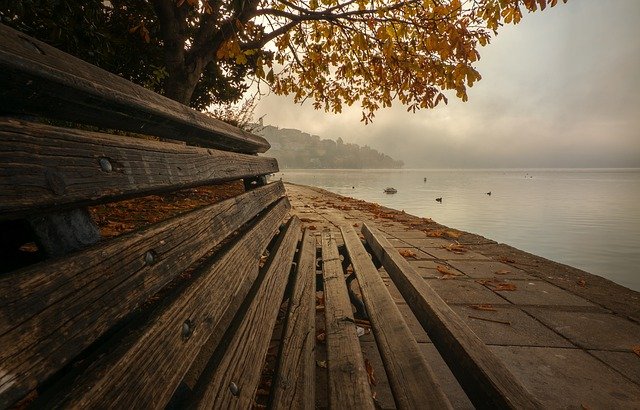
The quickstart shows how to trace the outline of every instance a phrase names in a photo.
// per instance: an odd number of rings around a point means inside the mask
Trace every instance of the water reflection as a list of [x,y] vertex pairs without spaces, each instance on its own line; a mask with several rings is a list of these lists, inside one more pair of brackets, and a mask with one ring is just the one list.
[[[431,218],[442,224],[482,235],[544,257],[583,269],[610,279],[636,290],[640,290],[640,213],[640,169],[535,169],[531,170],[285,170],[275,176],[286,181],[321,187],[334,192],[405,211],[414,215]],[[385,187],[394,187],[399,191],[392,195],[383,193]],[[435,202],[441,197],[442,203]]]

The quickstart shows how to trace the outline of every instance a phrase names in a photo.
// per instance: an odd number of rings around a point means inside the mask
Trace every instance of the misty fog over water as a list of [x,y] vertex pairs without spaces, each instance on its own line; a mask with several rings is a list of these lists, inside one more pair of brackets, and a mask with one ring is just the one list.
[[[640,169],[513,169],[479,170],[285,170],[276,174],[276,179],[320,187],[339,194],[377,203],[418,216],[431,218],[435,221],[453,228],[479,234],[502,243],[602,276],[632,289],[640,291]],[[385,187],[394,187],[399,191],[392,195],[383,193]],[[442,196],[442,204],[434,201]]]

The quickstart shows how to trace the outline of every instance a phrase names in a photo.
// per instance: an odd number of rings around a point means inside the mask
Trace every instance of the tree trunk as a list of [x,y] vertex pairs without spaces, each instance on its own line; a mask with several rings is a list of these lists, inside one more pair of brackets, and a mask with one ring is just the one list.
[[164,96],[188,106],[190,105],[192,95],[197,84],[197,81],[200,75],[195,75],[187,72],[188,68],[184,67],[182,69],[173,71],[173,72],[170,71],[168,76],[165,80],[164,89]]

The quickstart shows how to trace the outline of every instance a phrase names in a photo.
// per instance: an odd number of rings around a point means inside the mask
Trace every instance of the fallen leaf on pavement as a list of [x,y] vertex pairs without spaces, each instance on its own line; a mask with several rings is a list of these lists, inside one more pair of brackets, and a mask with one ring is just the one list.
[[417,258],[417,254],[414,252],[408,249],[402,249],[398,251],[400,255],[406,258]]
[[374,374],[374,370],[371,364],[368,359],[365,359],[365,367],[367,372],[368,378],[370,385],[375,386],[377,383],[377,381]]

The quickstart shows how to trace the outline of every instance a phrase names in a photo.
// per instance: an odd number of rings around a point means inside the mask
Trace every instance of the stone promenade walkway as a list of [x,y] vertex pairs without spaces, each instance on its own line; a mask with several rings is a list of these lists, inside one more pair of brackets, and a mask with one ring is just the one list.
[[[386,208],[336,195],[320,189],[287,184],[286,188],[295,214],[311,229],[337,231],[336,225],[345,224],[355,226],[358,231],[364,222],[381,230],[429,284],[454,310],[522,383],[548,408],[640,408],[640,294],[588,273],[541,258],[479,236],[447,228],[424,218],[419,218]],[[438,375],[451,401],[456,408],[473,408],[384,269],[380,273],[429,362]],[[377,400],[383,408],[394,408],[394,402],[388,388],[373,336],[369,334],[360,338],[363,352],[373,365],[378,382],[376,386]]]

